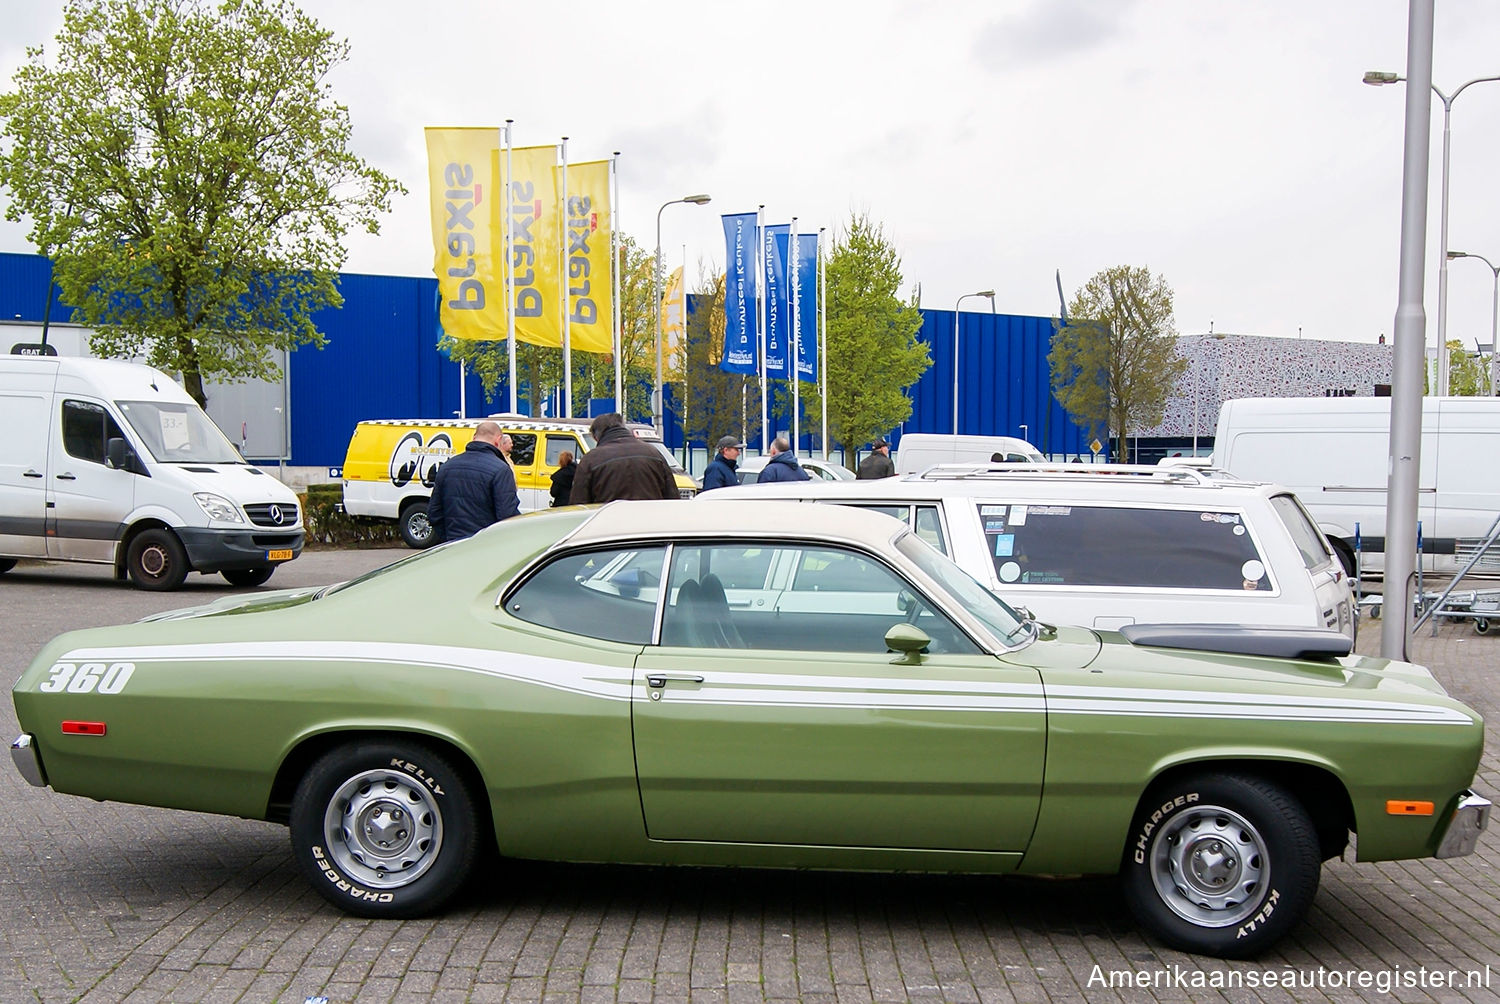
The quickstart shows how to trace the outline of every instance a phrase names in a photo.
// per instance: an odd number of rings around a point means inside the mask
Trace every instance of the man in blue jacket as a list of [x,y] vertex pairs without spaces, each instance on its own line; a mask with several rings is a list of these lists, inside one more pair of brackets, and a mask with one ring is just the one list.
[[735,436],[724,436],[718,441],[715,458],[709,463],[704,473],[701,491],[738,485],[737,461],[744,444]]
[[810,481],[809,475],[801,466],[795,454],[790,451],[790,443],[783,437],[778,437],[770,444],[769,459],[758,480],[758,484],[793,481]]
[[498,423],[487,421],[479,423],[472,440],[462,453],[444,462],[438,468],[428,506],[428,518],[433,530],[432,543],[463,539],[496,522],[519,514],[520,508],[514,472],[501,453],[500,444],[503,433]]

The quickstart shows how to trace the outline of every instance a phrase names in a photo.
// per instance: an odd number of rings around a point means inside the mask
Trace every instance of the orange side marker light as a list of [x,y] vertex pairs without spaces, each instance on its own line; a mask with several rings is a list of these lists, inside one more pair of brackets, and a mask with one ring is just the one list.
[[1430,801],[1388,800],[1386,804],[1387,814],[1396,815],[1430,816],[1434,814],[1435,808],[1434,803]]

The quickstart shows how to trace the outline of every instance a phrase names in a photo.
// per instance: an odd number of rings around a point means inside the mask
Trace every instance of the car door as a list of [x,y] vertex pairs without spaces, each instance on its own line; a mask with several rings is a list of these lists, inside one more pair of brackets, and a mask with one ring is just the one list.
[[53,436],[48,486],[53,501],[48,524],[47,553],[52,558],[104,562],[111,561],[125,521],[134,507],[135,488],[139,475],[110,467],[105,460],[108,439],[118,438],[131,442],[103,403],[80,398],[65,398],[60,402],[60,433]]
[[[1037,815],[1045,746],[1045,710],[1037,672],[986,654],[918,589],[872,555],[827,545],[726,542],[674,546],[659,645],[648,647],[638,659],[632,702],[638,780],[648,835],[653,839],[861,847],[1018,851],[1024,849]],[[930,651],[913,662],[886,650],[885,631],[906,620],[932,636]]]
[[46,555],[45,514],[47,457],[52,371],[32,377],[28,374],[11,376],[17,383],[26,378],[26,384],[0,392],[0,428],[7,431],[0,439],[0,555],[41,557]]

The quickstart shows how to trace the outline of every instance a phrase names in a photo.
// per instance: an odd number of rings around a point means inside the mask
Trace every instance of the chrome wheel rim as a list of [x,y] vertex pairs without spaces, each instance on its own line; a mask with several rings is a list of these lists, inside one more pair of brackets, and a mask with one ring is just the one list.
[[425,512],[412,514],[407,521],[408,530],[413,540],[424,541],[430,537],[432,532],[431,522]]
[[1255,826],[1240,814],[1220,806],[1195,806],[1186,808],[1161,826],[1154,839],[1150,859],[1151,879],[1160,898],[1178,916],[1200,927],[1225,927],[1241,923],[1255,912],[1262,898],[1269,860],[1264,839]]
[[345,781],[332,796],[325,812],[324,827],[330,855],[346,876],[370,888],[393,889],[407,886],[427,872],[435,862],[441,848],[443,835],[441,813],[429,791],[407,774],[381,769],[364,772]]

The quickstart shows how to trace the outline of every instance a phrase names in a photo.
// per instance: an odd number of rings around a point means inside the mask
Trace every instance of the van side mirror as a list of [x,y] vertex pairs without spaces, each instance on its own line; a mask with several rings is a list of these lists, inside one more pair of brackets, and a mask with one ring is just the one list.
[[116,469],[138,474],[139,465],[134,453],[123,438],[113,437],[106,442],[106,458],[110,467]]

